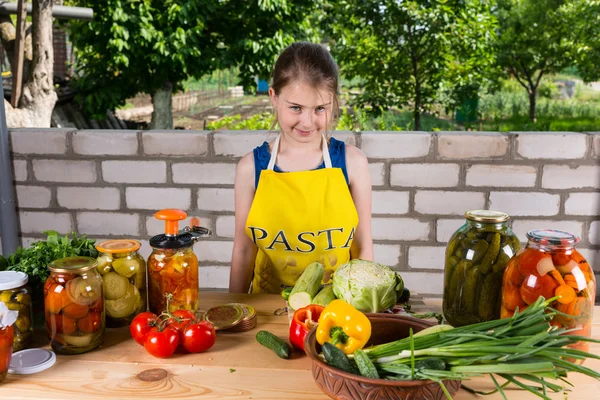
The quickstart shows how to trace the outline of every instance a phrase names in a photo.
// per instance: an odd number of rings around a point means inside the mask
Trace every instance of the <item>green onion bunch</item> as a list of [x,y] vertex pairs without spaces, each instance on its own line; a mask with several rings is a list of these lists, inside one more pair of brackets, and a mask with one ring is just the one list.
[[[497,389],[488,393],[476,392],[471,389],[465,389],[480,394],[490,394],[500,392],[506,400],[503,388],[511,383],[547,400],[547,389],[558,393],[565,388],[555,382],[561,381],[568,385],[573,386],[566,378],[569,372],[578,372],[600,380],[600,373],[575,362],[587,358],[600,359],[600,356],[572,348],[564,347],[582,341],[600,343],[600,341],[586,337],[570,335],[568,330],[551,326],[548,321],[556,315],[565,315],[549,307],[556,298],[546,300],[541,296],[536,302],[521,312],[517,310],[512,318],[496,320],[414,336],[411,329],[410,336],[393,342],[374,346],[364,350],[382,378],[399,380],[420,379],[429,379],[439,383],[448,399],[452,399],[441,380],[465,380],[478,376],[489,375]],[[505,381],[502,385],[495,377],[502,377]],[[551,382],[545,379],[556,380]]]

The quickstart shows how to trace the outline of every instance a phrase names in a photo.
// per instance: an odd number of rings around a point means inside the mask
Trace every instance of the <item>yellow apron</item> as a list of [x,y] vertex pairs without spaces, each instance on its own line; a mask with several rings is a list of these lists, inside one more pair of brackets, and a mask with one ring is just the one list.
[[358,215],[346,181],[341,169],[332,167],[326,139],[323,137],[323,155],[325,168],[316,170],[280,173],[273,171],[278,150],[280,137],[276,138],[268,167],[261,172],[257,189],[246,223],[246,232],[258,248],[251,288],[251,293],[279,293],[283,286],[293,286],[298,278],[309,264],[315,261],[321,262],[325,268],[323,283],[328,283],[335,268],[350,260],[350,250],[358,220]]

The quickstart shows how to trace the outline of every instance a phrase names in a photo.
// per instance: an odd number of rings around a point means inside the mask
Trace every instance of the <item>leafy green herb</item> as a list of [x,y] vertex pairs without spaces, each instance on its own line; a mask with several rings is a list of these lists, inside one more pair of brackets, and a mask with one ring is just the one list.
[[236,372],[236,369],[230,368],[230,373],[232,373]]

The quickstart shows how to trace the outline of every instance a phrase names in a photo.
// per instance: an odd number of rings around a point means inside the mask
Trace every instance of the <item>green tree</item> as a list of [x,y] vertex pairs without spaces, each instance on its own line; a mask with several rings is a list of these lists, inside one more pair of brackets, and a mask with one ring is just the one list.
[[600,0],[579,0],[570,2],[567,7],[570,7],[567,12],[572,16],[574,29],[574,34],[581,42],[575,54],[575,61],[579,71],[585,81],[588,82],[600,80]]
[[151,127],[157,129],[172,129],[171,101],[172,93],[182,89],[182,83],[190,77],[199,78],[217,69],[239,65],[243,83],[249,88],[256,75],[267,77],[277,53],[294,40],[305,39],[315,32],[304,22],[305,16],[319,3],[307,0],[150,0],[72,0],[71,4],[94,7],[94,20],[87,22],[78,21],[70,23],[70,36],[75,46],[77,75],[76,86],[86,110],[101,119],[107,110],[124,104],[125,100],[141,92],[150,94],[154,106]]
[[365,85],[361,94],[355,98],[354,103],[371,105],[374,110],[392,107],[410,106],[414,116],[414,129],[419,131],[421,114],[433,107],[440,93],[440,88],[444,82],[452,88],[468,88],[486,79],[493,64],[493,56],[490,52],[495,25],[489,2],[484,0],[425,0],[413,1],[377,0],[342,0],[336,2],[334,22],[331,35],[334,40],[334,52],[339,62],[342,73],[348,78],[361,77]]

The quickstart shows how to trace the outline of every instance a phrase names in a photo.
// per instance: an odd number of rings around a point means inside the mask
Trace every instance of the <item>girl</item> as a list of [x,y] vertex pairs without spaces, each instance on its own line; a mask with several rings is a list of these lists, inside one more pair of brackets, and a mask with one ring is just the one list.
[[279,136],[270,143],[266,142],[242,158],[237,166],[235,184],[235,233],[230,280],[229,292],[252,293],[278,293],[286,286],[293,286],[306,267],[316,260],[325,266],[324,283],[328,282],[335,268],[353,258],[373,260],[373,249],[371,233],[371,182],[367,160],[364,154],[355,147],[326,136],[328,129],[334,126],[338,107],[338,72],[336,64],[328,51],[318,44],[301,42],[292,44],[281,53],[275,65],[269,94],[280,130]]

